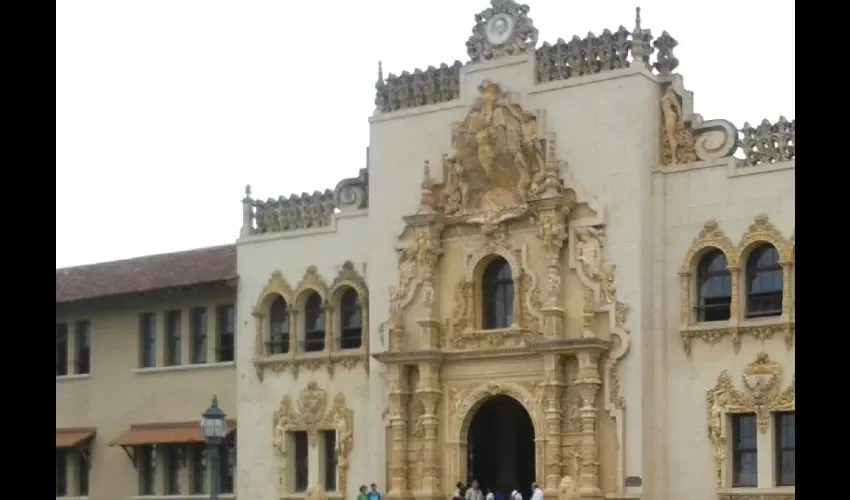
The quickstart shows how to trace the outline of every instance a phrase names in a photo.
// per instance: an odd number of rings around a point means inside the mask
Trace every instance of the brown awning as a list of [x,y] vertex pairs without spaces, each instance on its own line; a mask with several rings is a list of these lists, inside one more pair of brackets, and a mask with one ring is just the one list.
[[[193,422],[138,424],[131,425],[130,429],[113,441],[109,446],[134,446],[154,444],[167,444],[204,442],[198,421]],[[228,434],[236,430],[236,420],[227,420],[228,428]]]
[[62,429],[56,428],[56,448],[72,448],[88,440],[93,437],[95,433],[95,429],[91,428],[72,428]]

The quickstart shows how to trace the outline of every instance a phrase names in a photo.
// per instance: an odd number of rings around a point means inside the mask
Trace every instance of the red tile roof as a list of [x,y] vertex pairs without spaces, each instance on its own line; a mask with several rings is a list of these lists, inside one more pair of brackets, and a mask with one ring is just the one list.
[[60,269],[56,269],[56,304],[106,297],[156,291],[170,288],[209,284],[236,279],[236,245],[220,246],[134,258],[116,261]]

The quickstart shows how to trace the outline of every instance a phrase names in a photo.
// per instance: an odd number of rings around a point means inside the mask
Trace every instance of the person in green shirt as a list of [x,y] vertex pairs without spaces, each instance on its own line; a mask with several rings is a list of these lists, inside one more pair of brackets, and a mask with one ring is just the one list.
[[365,485],[361,485],[359,489],[359,493],[357,497],[357,500],[367,500],[367,486]]

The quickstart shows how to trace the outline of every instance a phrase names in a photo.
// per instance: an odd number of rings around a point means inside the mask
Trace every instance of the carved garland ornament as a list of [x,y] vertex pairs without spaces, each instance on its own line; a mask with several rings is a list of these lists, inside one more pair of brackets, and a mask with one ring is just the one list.
[[336,451],[338,459],[337,468],[338,479],[337,484],[342,498],[346,498],[347,475],[350,456],[354,443],[353,423],[354,424],[353,410],[347,407],[344,394],[340,392],[335,396],[331,409],[327,408],[328,396],[326,391],[318,387],[317,383],[313,381],[299,395],[296,408],[289,396],[284,396],[280,403],[280,409],[273,414],[273,448],[278,461],[278,489],[281,496],[289,493],[287,481],[289,450],[287,449],[288,433],[298,431],[307,432],[309,444],[316,447],[318,440],[318,434],[320,430],[336,431]]
[[[751,336],[762,342],[775,336],[782,336],[789,350],[794,346],[795,324],[793,319],[792,282],[792,260],[795,243],[794,238],[786,239],[770,222],[767,215],[761,214],[756,217],[736,247],[726,235],[714,219],[707,221],[687,252],[679,273],[681,290],[680,330],[686,354],[690,355],[693,341],[697,338],[710,345],[714,345],[731,336],[735,353],[740,351],[742,336]],[[742,264],[753,247],[762,242],[771,244],[777,249],[783,272],[783,291],[782,314],[766,325],[763,319],[756,324],[748,324],[740,319],[741,309],[743,275]],[[719,325],[715,322],[703,324],[695,323],[693,316],[693,301],[696,296],[695,271],[701,258],[711,249],[718,249],[725,255],[731,279],[730,321]]]
[[736,389],[728,372],[724,370],[718,377],[715,387],[706,392],[708,432],[715,463],[717,486],[722,488],[727,441],[725,418],[729,413],[755,413],[759,432],[764,433],[769,429],[771,413],[795,410],[795,374],[788,386],[783,389],[781,385],[782,366],[778,363],[771,361],[766,353],[760,353],[755,361],[746,365],[742,378],[745,391]]
[[[368,310],[368,289],[364,278],[356,269],[352,262],[346,261],[331,285],[327,284],[315,266],[310,265],[294,291],[279,271],[274,271],[252,312],[255,319],[254,364],[258,378],[262,382],[265,369],[271,369],[275,373],[280,373],[290,368],[296,377],[301,366],[312,372],[325,367],[332,376],[337,365],[349,370],[361,363],[368,372],[369,333]],[[298,337],[298,312],[305,305],[308,294],[317,292],[322,299],[325,312],[326,349],[325,356],[319,357],[313,354],[299,353],[296,341]],[[334,314],[335,306],[341,299],[343,292],[348,287],[356,292],[362,316],[362,345],[359,350],[345,351],[337,351],[327,348],[334,345],[336,319]],[[288,354],[266,355],[265,346],[266,315],[275,296],[281,296],[286,303],[290,327],[289,337],[290,341]]]

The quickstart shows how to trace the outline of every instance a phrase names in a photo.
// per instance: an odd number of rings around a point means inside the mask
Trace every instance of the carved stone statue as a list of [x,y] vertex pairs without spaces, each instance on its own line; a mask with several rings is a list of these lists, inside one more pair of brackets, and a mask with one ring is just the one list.
[[668,86],[667,89],[661,98],[661,104],[664,132],[668,143],[671,156],[670,166],[678,164],[678,154],[679,142],[677,138],[677,130],[684,127],[684,118],[681,106],[678,97],[674,91],[672,86]]
[[580,500],[580,497],[576,483],[571,476],[563,476],[558,487],[558,500]]
[[602,252],[601,238],[602,234],[599,230],[589,227],[576,229],[577,243],[577,255],[576,259],[580,261],[587,277],[594,280],[600,280],[602,276],[602,261],[603,257]]
[[336,451],[340,461],[347,461],[342,465],[347,465],[348,456],[352,446],[353,436],[347,417],[344,415],[339,415],[336,420],[337,440]]

